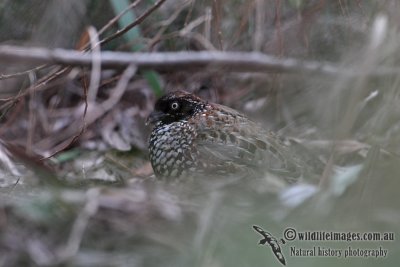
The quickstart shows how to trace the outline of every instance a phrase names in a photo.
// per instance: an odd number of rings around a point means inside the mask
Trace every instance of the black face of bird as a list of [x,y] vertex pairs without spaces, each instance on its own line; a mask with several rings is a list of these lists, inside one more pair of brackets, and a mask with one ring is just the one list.
[[198,98],[180,91],[178,91],[166,95],[162,97],[156,102],[154,111],[152,112],[146,122],[153,124],[157,122],[160,122],[164,124],[168,124],[174,122],[185,120],[192,116],[196,111],[201,109],[204,104],[202,100]]

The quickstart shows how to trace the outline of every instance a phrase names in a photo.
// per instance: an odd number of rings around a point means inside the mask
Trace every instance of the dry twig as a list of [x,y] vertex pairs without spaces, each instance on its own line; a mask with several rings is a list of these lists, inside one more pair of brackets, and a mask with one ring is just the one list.
[[[218,68],[226,71],[247,72],[299,73],[316,73],[328,75],[341,75],[346,77],[371,75],[373,76],[392,75],[396,75],[400,72],[400,68],[375,67],[368,72],[354,68],[344,68],[332,63],[312,61],[299,60],[291,58],[279,58],[265,54],[256,52],[226,52],[212,51],[190,52],[171,52],[137,53],[115,52],[107,51],[101,53],[101,65],[105,68],[125,68],[132,64],[143,69],[152,69],[162,71],[173,71],[204,68]],[[88,67],[92,65],[92,57],[91,53],[83,53],[74,50],[56,49],[52,50],[43,48],[27,48],[15,46],[0,46],[0,60],[6,60],[37,63],[48,63],[71,66],[86,66]]]
[[119,30],[115,33],[101,40],[98,44],[98,45],[102,45],[116,38],[117,38],[127,32],[134,27],[138,25],[143,21],[152,13],[160,7],[166,0],[159,0],[150,8],[139,17],[133,22],[124,28]]
[[[76,118],[80,117],[83,112],[84,124],[83,129],[80,121],[76,120],[68,127],[57,134],[55,139],[54,137],[42,140],[36,144],[39,148],[45,144],[46,144],[46,147],[53,147],[60,142],[63,142],[59,144],[55,150],[56,152],[52,153],[50,157],[51,157],[70,146],[74,142],[79,138],[85,128],[93,123],[106,113],[111,110],[112,107],[116,105],[121,98],[127,86],[129,81],[135,74],[137,69],[135,65],[131,64],[126,69],[123,73],[114,90],[110,95],[110,98],[101,103],[89,103],[88,106],[86,102],[83,107],[77,109]],[[81,128],[81,130],[77,135],[75,130],[78,129]]]

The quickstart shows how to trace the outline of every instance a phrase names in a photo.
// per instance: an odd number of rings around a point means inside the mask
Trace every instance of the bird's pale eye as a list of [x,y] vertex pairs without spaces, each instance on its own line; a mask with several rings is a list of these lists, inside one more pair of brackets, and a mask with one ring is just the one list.
[[177,102],[173,102],[171,105],[171,109],[173,110],[177,110],[179,107],[179,103]]

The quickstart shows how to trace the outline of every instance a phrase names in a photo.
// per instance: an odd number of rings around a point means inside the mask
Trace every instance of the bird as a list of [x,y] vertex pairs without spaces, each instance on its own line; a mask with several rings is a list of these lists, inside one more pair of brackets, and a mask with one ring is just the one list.
[[264,237],[260,240],[258,244],[261,245],[265,245],[267,242],[270,247],[271,247],[272,251],[281,264],[286,265],[286,261],[279,243],[285,244],[285,241],[282,239],[279,241],[270,233],[264,230],[260,227],[255,225],[253,225],[253,229]]
[[226,175],[232,173],[258,173],[268,172],[286,177],[288,181],[295,181],[301,176],[302,168],[301,161],[290,150],[279,135],[267,130],[241,113],[231,108],[204,100],[193,94],[180,90],[167,93],[157,100],[153,111],[145,123],[154,125],[149,140],[149,157],[156,177],[168,179],[209,175]]

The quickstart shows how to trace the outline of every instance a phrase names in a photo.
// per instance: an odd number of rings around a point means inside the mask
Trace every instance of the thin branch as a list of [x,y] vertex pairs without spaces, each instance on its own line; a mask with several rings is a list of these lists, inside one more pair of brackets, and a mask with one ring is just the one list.
[[[100,103],[91,103],[90,102],[88,106],[87,97],[85,94],[85,103],[79,108],[77,110],[75,117],[78,118],[83,115],[83,119],[84,125],[80,127],[81,123],[79,120],[73,121],[71,125],[57,134],[55,139],[54,137],[45,139],[36,143],[36,146],[40,148],[46,143],[48,145],[45,147],[53,147],[57,145],[55,152],[51,153],[51,155],[44,158],[41,160],[50,158],[62,151],[66,149],[78,139],[82,134],[85,128],[93,123],[106,113],[110,111],[122,97],[130,80],[135,74],[137,69],[135,65],[131,64],[126,69],[123,73],[112,93],[110,93],[110,98]],[[76,129],[81,127],[80,132],[76,134]],[[62,142],[61,145],[57,143]]]
[[101,109],[104,113],[109,111],[110,110],[119,102],[125,91],[131,78],[136,74],[137,68],[134,64],[130,64],[126,69],[122,75],[115,88],[112,93],[111,97],[100,104]]
[[90,188],[86,193],[86,204],[78,215],[72,226],[71,232],[67,242],[65,246],[59,249],[55,264],[59,264],[64,262],[68,260],[77,254],[79,250],[83,237],[88,225],[90,220],[97,212],[99,205],[98,201],[100,193],[100,188]]
[[[37,91],[34,90],[30,91],[30,95],[28,104],[29,108],[29,116],[28,114],[29,125],[27,133],[26,150],[26,151],[29,155],[32,151],[32,146],[34,137],[34,133],[36,133],[37,117],[37,112],[34,111],[38,109],[36,92]],[[31,72],[29,75],[30,84],[35,84],[36,80],[36,76],[34,72]]]
[[[186,7],[191,4],[191,0],[190,0],[183,2],[171,16],[167,19],[160,22],[159,23],[160,28],[153,38],[149,41],[148,46],[150,51],[152,51],[152,49],[156,43],[157,43],[164,38],[164,37],[169,34],[165,34],[165,33],[168,28],[179,16]],[[178,34],[174,34],[175,37]]]
[[34,67],[34,68],[22,71],[10,74],[0,74],[0,80],[6,79],[13,78],[25,75],[29,75],[32,72],[39,71],[49,66],[45,65],[39,65],[41,66]]
[[124,28],[119,30],[115,33],[101,40],[98,44],[100,46],[112,40],[117,38],[127,32],[134,27],[138,25],[143,21],[152,13],[162,5],[166,0],[159,0],[150,8],[134,21],[130,24]]
[[136,0],[136,1],[132,3],[127,7],[120,13],[109,21],[106,25],[101,28],[98,33],[100,35],[106,31],[109,28],[118,22],[119,19],[129,11],[135,7],[139,4],[141,0]]
[[265,36],[265,20],[266,14],[265,10],[266,8],[266,4],[264,0],[256,0],[255,3],[255,12],[254,10],[255,16],[255,30],[253,40],[253,50],[256,51],[261,51],[263,43],[264,43]]
[[[89,27],[87,30],[90,37],[90,43],[92,46],[93,51],[92,54],[93,56],[92,61],[92,69],[90,83],[89,88],[90,89],[86,90],[86,86],[84,86],[84,99],[82,120],[83,122],[80,131],[69,140],[63,142],[61,148],[57,150],[50,155],[41,159],[41,160],[45,160],[50,158],[63,151],[75,143],[85,131],[86,124],[86,120],[85,120],[89,104],[89,102],[94,105],[96,98],[100,82],[101,62],[101,57],[100,48],[93,47],[98,41],[98,36],[96,31],[94,27]],[[87,95],[89,91],[89,96]]]
[[[369,74],[373,76],[392,75],[398,75],[400,72],[400,68],[374,67],[368,72],[362,69],[343,67],[332,63],[312,61],[307,61],[290,58],[279,58],[265,54],[256,52],[230,52],[210,51],[192,52],[138,53],[116,52],[107,51],[101,53],[101,65],[105,68],[125,68],[132,63],[140,69],[151,69],[161,71],[172,71],[196,69],[221,69],[226,71],[245,72],[300,73],[316,73],[329,75],[356,76]],[[0,46],[0,60],[18,62],[49,63],[67,66],[83,66],[90,67],[92,63],[92,54],[71,50],[57,49],[51,50],[43,48],[27,48],[15,46]]]
[[92,68],[89,87],[88,94],[88,102],[90,103],[94,103],[96,99],[98,90],[100,84],[101,76],[101,56],[100,47],[95,45],[97,44],[99,40],[97,32],[95,28],[91,26],[90,25],[87,30],[90,37],[90,41],[92,53],[91,52],[92,58]]

